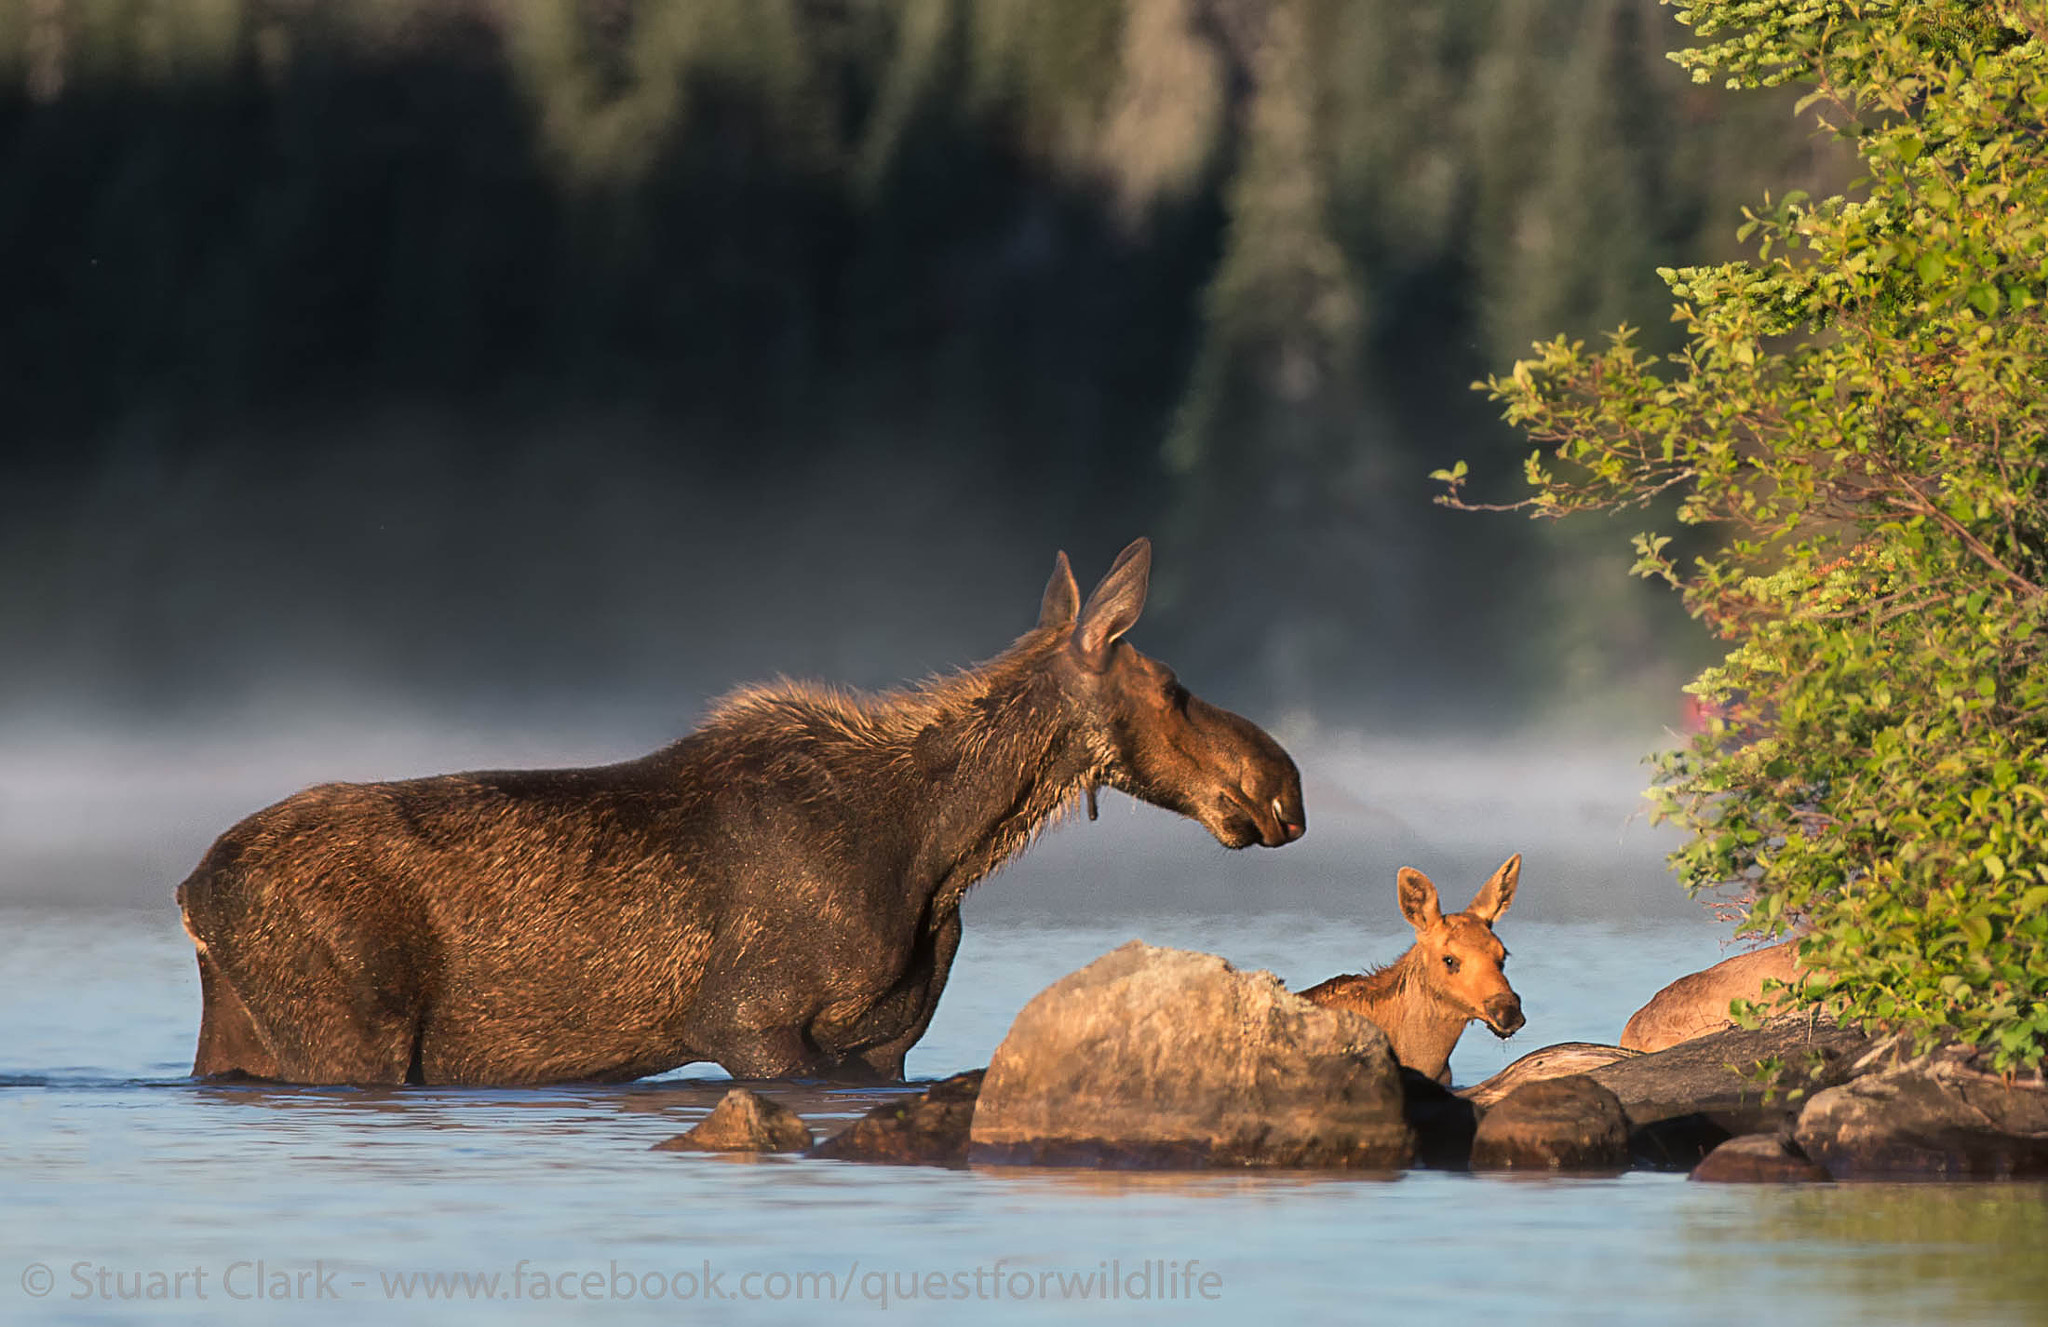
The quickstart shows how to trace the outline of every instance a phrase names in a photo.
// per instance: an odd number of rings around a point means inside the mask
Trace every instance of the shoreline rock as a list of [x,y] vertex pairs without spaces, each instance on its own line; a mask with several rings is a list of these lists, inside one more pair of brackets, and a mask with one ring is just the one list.
[[1480,1108],[1489,1107],[1522,1085],[1570,1075],[1590,1073],[1614,1063],[1640,1056],[1640,1052],[1602,1043],[1566,1042],[1543,1047],[1522,1056],[1478,1084],[1456,1090],[1456,1094]]
[[1590,1076],[1617,1094],[1630,1122],[1630,1150],[1638,1168],[1690,1172],[1728,1139],[1749,1134],[1787,1131],[1810,1095],[1854,1078],[1872,1043],[1858,1031],[1790,1017],[1753,1030],[1729,1029],[1593,1070]]
[[969,1131],[986,1070],[977,1068],[936,1082],[922,1092],[882,1104],[810,1149],[810,1157],[886,1164],[960,1167],[966,1165]]
[[1738,1136],[1787,1132],[1810,1095],[1868,1071],[1867,1059],[1872,1043],[1858,1032],[1801,1018],[1786,1018],[1756,1030],[1728,1029],[1647,1054],[1595,1043],[1563,1043],[1533,1051],[1481,1083],[1458,1091],[1460,1096],[1486,1111],[1533,1085],[1580,1073],[1612,1092],[1620,1103],[1628,1126],[1629,1164],[1638,1169],[1691,1172],[1719,1146]]
[[1835,1178],[2032,1179],[2048,1177],[2048,1089],[2039,1076],[2013,1082],[1973,1065],[1968,1050],[1953,1048],[1896,1064],[1817,1093],[1800,1114],[1794,1135],[1800,1147]]
[[1546,1079],[1520,1086],[1485,1111],[1479,1121],[1471,1149],[1470,1164],[1472,1171],[1521,1171],[1614,1174],[1630,1168],[1629,1123],[1618,1096],[1588,1075],[1578,1074]]

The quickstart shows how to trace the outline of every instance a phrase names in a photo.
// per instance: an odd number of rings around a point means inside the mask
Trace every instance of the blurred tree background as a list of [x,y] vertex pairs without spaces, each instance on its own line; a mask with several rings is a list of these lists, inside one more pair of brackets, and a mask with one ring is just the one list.
[[1685,39],[1658,0],[271,0],[14,0],[0,8],[0,710],[187,716],[230,705],[364,692],[520,706],[573,691],[689,699],[771,668],[879,683],[993,649],[1027,624],[1054,546],[1069,547],[1087,579],[1134,533],[1156,536],[1159,573],[1142,641],[1208,694],[1266,717],[1388,729],[1564,716],[1667,722],[1710,645],[1671,596],[1631,581],[1615,530],[1464,518],[1432,507],[1429,471],[1456,456],[1525,447],[1468,384],[1522,356],[1535,337],[1645,323],[1650,346],[1671,342],[1658,267],[1730,257],[1741,205],[1794,182],[1824,191],[1844,167],[1781,100],[1696,88],[1664,55]]

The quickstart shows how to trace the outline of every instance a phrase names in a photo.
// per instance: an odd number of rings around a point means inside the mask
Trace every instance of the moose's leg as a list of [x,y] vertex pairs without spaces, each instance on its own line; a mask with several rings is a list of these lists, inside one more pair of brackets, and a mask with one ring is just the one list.
[[278,1079],[277,1062],[243,1000],[201,945],[197,953],[202,991],[202,1015],[192,1073],[194,1077],[213,1077],[239,1073],[259,1078]]
[[728,1029],[714,1043],[714,1060],[736,1079],[767,1079],[806,1076],[816,1069],[816,1055],[806,1044],[799,1030],[792,1026],[764,1030]]
[[219,982],[232,992],[260,1042],[272,1056],[263,1069],[237,1065],[249,1073],[295,1083],[395,1086],[416,1080],[417,1020],[366,993],[351,992],[339,978],[331,958],[322,951],[317,958],[304,954],[261,974],[274,980],[250,980],[252,974],[242,973],[234,983]]
[[955,910],[928,933],[930,947],[925,965],[921,965],[917,1010],[909,1027],[885,1041],[856,1053],[839,1067],[850,1080],[902,1082],[907,1052],[927,1031],[947,981],[962,933],[960,917]]
[[195,1075],[236,1071],[289,1082],[319,1084],[396,1085],[406,1082],[414,1063],[419,1019],[409,966],[403,954],[339,915],[324,926],[316,910],[291,907],[297,897],[270,895],[270,905],[254,915],[243,906],[245,882],[231,880],[181,892],[187,927],[199,949],[204,1006]]

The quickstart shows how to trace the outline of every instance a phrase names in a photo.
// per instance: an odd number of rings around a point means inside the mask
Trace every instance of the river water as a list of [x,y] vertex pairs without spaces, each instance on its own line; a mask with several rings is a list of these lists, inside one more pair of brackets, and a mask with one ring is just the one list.
[[[825,1315],[1003,1321],[1052,1313],[1151,1320],[1724,1323],[2012,1323],[2048,1321],[2048,1191],[2039,1185],[1710,1187],[1663,1174],[1569,1181],[1414,1172],[1393,1181],[1313,1175],[958,1171],[648,1152],[707,1112],[726,1085],[709,1065],[622,1087],[381,1092],[196,1085],[186,1078],[200,998],[189,949],[168,898],[176,878],[254,789],[151,779],[161,805],[141,846],[85,839],[63,818],[63,779],[11,787],[0,959],[0,1322],[421,1321],[815,1322]],[[1470,1032],[1452,1061],[1458,1081],[1472,1081],[1549,1041],[1613,1040],[1628,1012],[1661,983],[1719,957],[1724,936],[1659,876],[1660,844],[1616,800],[1641,774],[1524,778],[1511,814],[1475,763],[1463,783],[1446,767],[1322,776],[1308,841],[1279,853],[1222,854],[1191,825],[1105,797],[1103,823],[1067,825],[969,899],[967,936],[938,1018],[908,1067],[923,1079],[985,1064],[1018,1008],[1047,983],[1131,938],[1213,951],[1300,984],[1395,956],[1404,943],[1392,896],[1396,860],[1430,869],[1456,907],[1509,850],[1527,853],[1521,899],[1499,925],[1530,1023],[1511,1043]],[[823,1134],[887,1093],[773,1086]],[[52,886],[63,840],[120,887]]]

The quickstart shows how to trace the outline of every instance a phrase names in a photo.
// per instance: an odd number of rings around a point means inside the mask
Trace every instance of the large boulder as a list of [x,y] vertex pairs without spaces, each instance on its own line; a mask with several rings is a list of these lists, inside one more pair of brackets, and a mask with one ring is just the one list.
[[1540,1080],[1518,1087],[1487,1110],[1478,1122],[1469,1160],[1472,1170],[1564,1171],[1609,1173],[1626,1169],[1630,1161],[1628,1121],[1615,1094],[1584,1074]]
[[1971,1064],[1963,1050],[1954,1049],[1906,1062],[1817,1093],[1800,1113],[1794,1135],[1800,1147],[1836,1178],[1905,1177],[1952,1178],[2048,1178],[2048,1089],[2039,1075],[2012,1082]]
[[882,1104],[812,1149],[811,1155],[828,1159],[885,1163],[960,1166],[966,1164],[969,1132],[985,1071],[977,1069],[942,1080],[921,1092]]
[[684,1133],[655,1144],[652,1150],[679,1151],[786,1152],[807,1150],[812,1144],[812,1133],[796,1113],[750,1089],[736,1087],[728,1092],[705,1119]]
[[1229,1166],[1402,1167],[1414,1152],[1398,1068],[1384,1032],[1359,1015],[1315,1005],[1292,994],[1269,972],[1241,972],[1216,955],[1148,946],[1135,940],[1050,986],[1024,1007],[992,1059],[973,1118],[969,1159],[986,1163],[1179,1167]]

